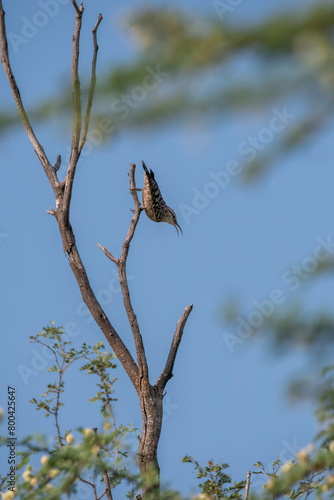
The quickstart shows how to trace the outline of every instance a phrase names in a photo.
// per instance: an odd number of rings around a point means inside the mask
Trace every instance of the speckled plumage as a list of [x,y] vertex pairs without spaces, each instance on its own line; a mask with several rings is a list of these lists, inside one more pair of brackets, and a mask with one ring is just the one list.
[[163,219],[163,214],[167,206],[165,202],[162,197],[160,190],[156,181],[154,177],[152,170],[148,170],[144,162],[143,161],[144,175],[143,204],[146,214],[152,220],[156,222],[161,222]]
[[177,233],[179,228],[182,234],[182,230],[177,222],[175,213],[165,202],[162,196],[158,185],[156,181],[152,170],[148,170],[144,162],[142,161],[144,172],[143,202],[143,206],[146,214],[150,219],[156,222],[168,222],[176,227]]

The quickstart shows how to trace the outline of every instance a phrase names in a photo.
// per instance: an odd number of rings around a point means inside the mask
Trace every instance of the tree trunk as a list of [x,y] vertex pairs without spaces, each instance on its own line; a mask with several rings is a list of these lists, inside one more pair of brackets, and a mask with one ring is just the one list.
[[177,324],[165,366],[154,387],[149,382],[148,366],[142,338],[136,316],[131,303],[126,273],[126,263],[130,246],[142,209],[138,197],[135,179],[135,163],[130,166],[130,191],[134,201],[135,209],[122,249],[121,256],[117,259],[105,247],[98,245],[108,258],[117,265],[124,304],[132,331],[136,349],[137,363],[106,315],[91,288],[87,274],[79,253],[70,221],[70,208],[74,178],[78,161],[87,136],[96,78],[95,73],[98,47],[95,33],[102,19],[101,13],[93,30],[94,54],[92,64],[91,83],[83,127],[81,132],[81,114],[80,83],[78,71],[80,33],[84,8],[82,3],[78,6],[75,0],[71,0],[76,12],[73,40],[72,73],[73,113],[73,127],[70,160],[65,179],[60,182],[57,175],[62,160],[59,154],[55,166],[51,164],[42,146],[38,140],[28,119],[15,78],[12,71],[9,58],[4,9],[0,0],[0,34],[1,60],[9,82],[22,123],[40,161],[54,192],[57,208],[48,210],[57,220],[63,244],[64,253],[68,257],[70,266],[78,284],[83,300],[129,377],[139,397],[143,420],[142,433],[139,443],[139,462],[140,472],[143,483],[143,500],[158,500],[160,496],[160,471],[157,456],[157,451],[162,425],[163,407],[162,403],[165,386],[173,375],[173,367],[185,325],[193,306],[187,306]]
[[141,390],[140,402],[142,413],[142,434],[139,442],[138,455],[140,474],[143,482],[142,489],[143,499],[151,499],[158,500],[160,491],[160,470],[157,455],[158,445],[162,427],[163,407],[162,401],[163,397],[163,393],[159,387],[148,384],[147,388]]

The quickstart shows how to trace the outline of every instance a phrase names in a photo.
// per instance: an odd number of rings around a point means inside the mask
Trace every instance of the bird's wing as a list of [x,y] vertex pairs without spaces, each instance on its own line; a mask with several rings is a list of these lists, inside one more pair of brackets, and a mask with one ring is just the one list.
[[166,205],[161,194],[159,187],[154,177],[152,170],[148,170],[144,162],[142,160],[143,168],[145,173],[144,177],[144,181],[143,202],[145,210],[149,218],[158,222],[162,219],[164,207]]

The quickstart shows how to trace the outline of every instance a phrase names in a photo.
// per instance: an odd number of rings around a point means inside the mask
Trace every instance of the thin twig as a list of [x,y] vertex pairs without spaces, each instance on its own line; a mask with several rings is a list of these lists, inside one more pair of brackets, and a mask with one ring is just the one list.
[[72,0],[72,3],[78,15],[79,13],[80,15],[80,10],[77,4],[76,0]]
[[[57,430],[58,442],[61,447],[64,447],[62,440],[60,429],[58,416],[59,412],[60,398],[61,385],[64,372],[64,366],[65,360],[63,355],[63,360],[62,365],[60,365],[56,351],[47,344],[37,339],[32,342],[34,343],[38,343],[48,348],[53,353],[58,370],[59,378],[58,385],[56,389],[56,397],[51,400],[50,402],[56,399],[55,408],[53,412],[50,408],[49,411],[55,418],[55,425]],[[64,354],[64,349],[63,352]]]
[[177,324],[173,339],[164,370],[159,377],[155,385],[162,390],[164,389],[168,381],[173,375],[173,369],[179,345],[181,341],[183,333],[184,328],[188,318],[193,308],[192,304],[186,307],[180,319]]
[[[113,500],[113,497],[111,491],[109,478],[108,473],[109,472],[105,471],[104,470],[103,477],[106,487],[105,492],[104,490],[102,497],[105,493],[107,496],[108,500]],[[97,429],[97,428],[93,428],[94,433],[98,438]],[[102,460],[100,456],[100,452],[98,452],[97,456],[99,459],[102,464]]]
[[93,99],[96,82],[96,66],[98,49],[99,49],[97,42],[97,30],[103,18],[101,13],[100,13],[97,21],[95,26],[92,31],[93,37],[94,53],[92,63],[92,68],[90,89],[88,99],[83,129],[79,147],[79,156],[86,141],[86,139],[88,130]]
[[80,35],[82,24],[82,18],[84,10],[82,3],[78,8],[76,1],[72,0],[72,3],[76,11],[74,35],[73,36],[73,47],[71,71],[72,79],[72,93],[73,115],[73,121],[72,140],[70,157],[68,170],[65,180],[65,187],[63,203],[63,214],[65,225],[68,225],[69,221],[69,210],[74,178],[77,164],[79,157],[79,145],[81,130],[81,108],[80,85],[80,81],[78,72],[79,58],[79,51]]
[[[104,391],[105,396],[105,400],[104,402],[105,406],[108,410],[113,423],[113,429],[116,434],[117,429],[116,422],[111,403],[111,393],[109,393],[108,389],[104,381],[102,372],[97,366],[97,371],[100,378],[101,385]],[[118,468],[118,464],[119,446],[120,443],[118,439],[115,438],[115,449],[116,447],[115,456],[115,469],[117,472]]]
[[136,187],[135,178],[135,170],[136,166],[133,162],[130,166],[130,192],[134,201],[135,208],[128,232],[122,247],[122,250],[118,265],[117,265],[124,306],[126,311],[134,338],[140,377],[140,384],[144,383],[145,385],[149,385],[149,378],[147,361],[143,342],[138,322],[132,306],[128,284],[126,270],[126,265],[130,244],[134,236],[141,212],[141,207]]
[[58,414],[59,414],[60,397],[61,387],[63,375],[63,371],[64,359],[63,362],[62,366],[59,371],[59,378],[58,385],[56,391],[57,392],[55,410],[54,414],[55,418],[55,423],[57,431],[58,437],[58,441],[61,447],[63,448],[64,444],[63,444],[61,435],[60,430]]
[[101,497],[102,499],[105,494],[106,494],[106,490],[104,490],[97,498],[96,500],[101,500]]
[[98,243],[97,244],[97,245],[110,260],[116,264],[118,264],[119,261],[120,260],[115,257],[103,246]]
[[82,18],[84,9],[82,3],[79,9],[75,1],[73,0],[73,4],[76,10],[75,27],[73,38],[73,44],[72,65],[71,69],[72,77],[72,89],[73,111],[73,124],[72,143],[72,147],[78,147],[79,142],[80,138],[81,128],[81,106],[80,85],[80,81],[78,72],[79,58],[79,51],[80,35],[82,24]]
[[[115,449],[116,447],[115,456],[115,469],[117,472],[118,468],[118,460],[119,452],[120,440],[117,438],[115,438]],[[108,409],[113,422],[114,432],[118,431],[117,430],[116,421],[113,412],[112,407],[110,403],[106,402],[105,404]],[[106,398],[108,398],[108,395],[106,394]],[[105,388],[105,393],[106,393],[106,389]]]
[[130,192],[133,198],[135,207],[129,229],[123,244],[120,259],[115,258],[106,248],[99,244],[98,245],[108,258],[117,265],[124,306],[126,311],[134,339],[140,378],[140,388],[143,388],[142,384],[148,385],[149,383],[148,367],[142,338],[138,322],[132,306],[128,284],[126,270],[126,265],[130,244],[134,236],[135,232],[140,216],[142,208],[138,197],[135,179],[135,170],[136,166],[133,162],[130,166]]
[[133,198],[135,207],[129,229],[123,244],[122,249],[121,257],[118,259],[111,254],[103,245],[97,244],[99,247],[111,261],[118,265],[119,265],[122,260],[125,265],[129,250],[130,244],[134,236],[135,231],[137,226],[142,208],[137,194],[138,188],[136,188],[135,179],[135,171],[136,165],[131,163],[130,168],[130,192]]
[[133,162],[130,166],[130,192],[133,198],[135,208],[129,229],[122,247],[122,251],[121,255],[120,260],[126,261],[129,250],[129,247],[134,235],[140,216],[142,209],[138,196],[135,180],[135,170],[136,166]]
[[247,473],[247,477],[246,481],[245,488],[244,500],[248,500],[250,484],[251,473],[249,470]]
[[55,408],[53,412],[50,408],[49,411],[55,418],[55,425],[57,430],[58,442],[62,448],[64,447],[63,440],[61,436],[59,421],[60,396],[62,383],[65,372],[78,358],[75,357],[66,363],[65,363],[67,351],[61,343],[60,347],[62,352],[61,354],[62,362],[61,366],[60,364],[57,353],[54,349],[47,344],[43,342],[38,338],[34,339],[31,343],[39,343],[47,348],[53,353],[57,367],[59,375],[59,379],[58,384],[56,390],[56,397],[51,400],[50,402],[56,399]]
[[79,475],[77,475],[78,479],[82,482],[86,484],[87,484],[93,488],[94,494],[94,500],[98,500],[96,489],[96,485],[84,479]]
[[[103,378],[103,375],[102,370],[97,367],[97,371],[98,375],[100,378],[101,385],[104,391],[105,396],[105,400],[104,402],[105,406],[108,410],[113,423],[113,429],[116,434],[117,430],[116,422],[111,403],[112,399],[111,398],[111,393],[109,393],[107,386]],[[117,438],[115,438],[115,449],[116,447],[115,456],[115,471],[119,470],[118,469],[118,462],[119,450],[120,440]]]
[[110,395],[107,389],[105,384],[103,382],[102,377],[100,377],[101,383],[101,384],[103,387],[105,395],[106,400],[105,401],[105,405],[109,411],[113,423],[114,431],[117,431],[116,422],[112,408],[110,401],[111,401]]

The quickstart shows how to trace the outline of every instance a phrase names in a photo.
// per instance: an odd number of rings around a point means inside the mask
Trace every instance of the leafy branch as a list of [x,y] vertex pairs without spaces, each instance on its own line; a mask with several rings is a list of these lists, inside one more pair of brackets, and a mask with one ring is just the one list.
[[246,482],[247,481],[235,482],[231,486],[227,486],[232,482],[231,476],[223,472],[230,466],[226,463],[215,463],[210,459],[205,467],[201,466],[193,457],[186,455],[182,460],[183,463],[190,463],[194,465],[194,468],[197,473],[197,478],[206,480],[198,485],[202,489],[202,493],[212,500],[229,499],[242,500],[241,490],[245,488]]

